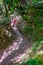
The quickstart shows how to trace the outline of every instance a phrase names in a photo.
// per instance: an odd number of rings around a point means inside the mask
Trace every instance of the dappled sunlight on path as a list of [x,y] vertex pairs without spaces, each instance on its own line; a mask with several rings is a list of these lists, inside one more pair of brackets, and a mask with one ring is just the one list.
[[19,49],[19,45],[20,45],[23,39],[18,37],[16,41],[12,43],[12,45],[7,48],[9,49],[6,49],[3,53],[2,57],[1,57],[0,61],[1,63],[4,59],[5,58],[12,53],[12,51]]
[[17,40],[15,41],[10,45],[9,45],[7,49],[6,48],[2,55],[0,59],[0,65],[9,65],[7,64],[13,60],[13,59],[17,62],[21,61],[20,60],[20,58],[22,58],[25,54],[26,49],[28,49],[31,45],[31,43],[19,32],[17,27],[15,26],[11,28],[15,31],[13,32],[16,32],[17,36]]

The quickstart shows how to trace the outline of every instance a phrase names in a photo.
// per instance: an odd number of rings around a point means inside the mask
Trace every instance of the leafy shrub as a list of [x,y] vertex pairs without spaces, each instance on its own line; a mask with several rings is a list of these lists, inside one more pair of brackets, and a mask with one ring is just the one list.
[[10,30],[11,34],[10,38],[8,35],[7,36],[4,30],[6,29],[2,28],[0,30],[0,50],[1,50],[5,48],[10,44],[16,39],[16,37],[15,32],[13,36],[12,30],[11,27],[8,31]]
[[[16,34],[12,32],[14,32],[10,26],[10,23],[9,18],[5,17],[4,20],[3,18],[1,23],[0,21],[0,46],[1,44],[0,49],[1,50],[5,48],[10,44],[16,39]],[[9,33],[6,35],[7,30]],[[9,35],[9,34],[11,34],[10,38]],[[6,30],[6,31],[5,32],[5,30]]]
[[2,9],[2,5],[0,3],[0,14],[4,13],[3,12]]
[[38,54],[37,56],[36,54],[36,59],[38,59],[41,64],[42,65],[43,65],[43,54]]
[[38,59],[31,59],[27,61],[22,63],[23,64],[13,64],[16,65],[41,65]]

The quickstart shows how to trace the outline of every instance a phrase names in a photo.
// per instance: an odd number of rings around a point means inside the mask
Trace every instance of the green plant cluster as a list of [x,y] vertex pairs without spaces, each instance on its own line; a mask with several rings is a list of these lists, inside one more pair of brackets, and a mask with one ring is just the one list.
[[[27,8],[26,5],[24,8],[23,5],[20,11],[20,13],[25,21],[27,21],[22,25],[24,26],[20,27],[20,31],[21,31],[23,35],[24,35],[29,39],[33,41],[31,42],[35,42],[35,46],[34,50],[36,48],[41,44],[40,41],[43,41],[43,7],[42,3],[43,3],[42,1],[38,0],[33,1],[35,0],[32,1],[36,2],[30,5],[29,4]],[[38,2],[40,1],[40,3]],[[37,42],[37,43],[36,44],[36,42]],[[43,44],[42,45],[43,47]]]
[[38,59],[31,59],[27,61],[22,63],[23,64],[17,64],[19,63],[15,64],[11,64],[14,65],[42,65],[39,61]]
[[[13,31],[11,27],[10,26],[10,21],[8,17],[4,17],[6,18],[2,19],[2,21],[0,21],[0,50],[4,49],[5,48],[10,44],[16,39],[16,35],[14,31],[14,34]],[[11,33],[11,37],[9,37],[8,33],[7,36],[5,30]]]

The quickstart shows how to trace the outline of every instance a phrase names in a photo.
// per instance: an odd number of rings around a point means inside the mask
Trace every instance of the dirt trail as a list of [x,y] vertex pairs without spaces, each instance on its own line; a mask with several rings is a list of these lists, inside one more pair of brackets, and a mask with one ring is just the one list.
[[[3,53],[2,57],[0,58],[0,65],[8,65],[8,63],[10,63],[12,59],[15,59],[15,61],[18,61],[19,62],[20,59],[19,58],[17,59],[17,57],[19,57],[19,56],[22,57],[23,54],[25,53],[26,50],[31,46],[31,43],[18,31],[17,27],[12,27],[13,30],[14,30],[14,32],[16,32],[17,35],[17,40],[12,43],[12,45],[9,46]],[[15,58],[16,58],[16,59]]]

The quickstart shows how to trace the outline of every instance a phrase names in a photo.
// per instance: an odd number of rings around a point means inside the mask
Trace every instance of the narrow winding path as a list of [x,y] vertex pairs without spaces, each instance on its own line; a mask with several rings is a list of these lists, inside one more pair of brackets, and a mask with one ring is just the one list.
[[[16,57],[21,55],[21,57],[23,53],[24,54],[26,49],[28,49],[31,45],[31,44],[27,39],[23,37],[21,33],[20,33],[16,27],[11,28],[16,32],[17,36],[17,40],[12,43],[12,45],[11,45],[4,51],[2,56],[0,60],[0,65],[8,65],[8,63],[10,63],[12,59],[16,58],[15,61],[16,61],[20,58],[16,59],[18,58]],[[19,61],[18,60],[18,62],[19,62]]]

